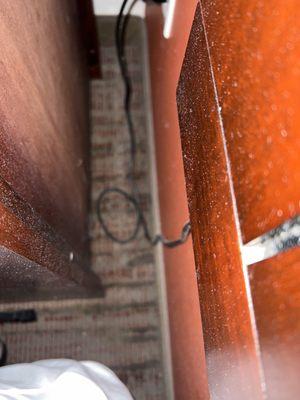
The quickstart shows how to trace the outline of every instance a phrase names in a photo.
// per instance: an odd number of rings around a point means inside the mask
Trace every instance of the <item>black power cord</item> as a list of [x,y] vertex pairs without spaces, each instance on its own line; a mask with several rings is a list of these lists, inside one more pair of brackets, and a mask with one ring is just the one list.
[[[125,89],[124,102],[124,108],[130,141],[131,164],[130,168],[131,170],[129,175],[133,184],[133,193],[131,194],[118,187],[105,188],[100,194],[96,203],[96,209],[99,222],[108,238],[117,243],[122,244],[126,244],[136,239],[141,228],[145,238],[154,246],[160,243],[169,248],[173,248],[186,242],[191,230],[189,221],[183,226],[180,237],[174,240],[166,239],[161,233],[154,236],[150,234],[149,228],[142,209],[139,203],[137,192],[133,180],[135,168],[136,152],[136,143],[135,132],[130,107],[132,92],[131,80],[129,75],[125,51],[125,43],[126,31],[131,10],[137,0],[133,0],[126,15],[123,13],[129,0],[123,0],[117,19],[115,29],[115,39],[118,61]],[[133,207],[136,214],[136,222],[132,234],[125,238],[119,238],[109,229],[103,217],[102,206],[107,198],[110,194],[116,194],[120,196]],[[160,3],[165,2],[157,0]]]
[[0,323],[27,323],[36,322],[37,320],[37,315],[35,310],[33,309],[26,309],[24,310],[20,310],[4,312],[0,312]]
[[[4,312],[0,312],[0,324],[15,323],[27,323],[36,322],[37,320],[37,315],[35,310],[33,309],[27,309],[23,310],[9,311]],[[0,338],[0,367],[6,365],[7,357],[7,347],[4,341]]]

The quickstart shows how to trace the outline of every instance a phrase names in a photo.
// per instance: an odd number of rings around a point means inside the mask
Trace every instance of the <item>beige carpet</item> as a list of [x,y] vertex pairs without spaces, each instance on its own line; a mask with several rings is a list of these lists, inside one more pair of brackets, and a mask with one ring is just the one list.
[[[129,155],[129,143],[122,105],[123,87],[120,79],[113,42],[113,19],[103,18],[99,20],[101,31],[101,54],[103,79],[91,82],[92,172],[92,191],[93,209],[91,214],[90,233],[92,240],[92,269],[101,276],[107,292],[105,299],[82,299],[58,301],[52,301],[14,305],[13,308],[34,307],[38,313],[38,322],[30,324],[8,324],[0,326],[0,334],[7,343],[9,354],[8,363],[25,362],[48,358],[65,358],[97,360],[111,367],[129,388],[137,399],[166,399],[162,367],[160,321],[153,249],[141,238],[130,245],[122,246],[114,244],[105,237],[98,224],[95,212],[95,201],[100,191],[107,186],[120,186],[124,189],[129,189],[127,178]],[[137,169],[135,178],[138,185],[142,206],[151,220],[151,199],[149,187],[149,162],[146,114],[143,78],[143,24],[141,20],[132,19],[130,26],[128,53],[130,70],[134,81],[134,94],[132,106],[136,130],[138,135],[138,154]],[[105,210],[113,228],[123,235],[130,230],[135,217],[130,207],[126,206],[117,198],[106,204]]]

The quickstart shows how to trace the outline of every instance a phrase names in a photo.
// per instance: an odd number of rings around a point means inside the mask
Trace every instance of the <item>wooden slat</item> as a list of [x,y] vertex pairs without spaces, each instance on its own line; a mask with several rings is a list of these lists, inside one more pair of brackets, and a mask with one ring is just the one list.
[[0,105],[0,176],[13,188],[16,193],[30,204],[42,217],[50,225],[77,248],[86,246],[87,213],[88,125],[88,83],[84,52],[80,39],[78,15],[75,1],[44,0],[14,1],[0,0],[0,33],[1,57],[0,80],[1,84]]
[[79,286],[87,288],[91,294],[99,296],[103,295],[99,278],[87,268],[81,268],[87,264],[87,260],[83,260],[80,255],[33,210],[31,206],[18,197],[8,185],[0,179],[0,278],[0,301],[24,300],[26,298],[35,299],[59,296],[67,297],[78,294],[87,295],[88,291],[77,290]]
[[182,142],[193,237],[200,301],[210,394],[212,399],[262,399],[260,368],[260,361],[255,343],[255,328],[251,314],[251,307],[242,265],[240,248],[239,225],[235,208],[235,201],[231,180],[230,167],[228,162],[219,111],[219,105],[215,90],[200,7],[198,5],[181,74],[177,95]]
[[300,140],[299,130],[300,126],[300,6],[298,0],[281,1],[275,0],[262,1],[252,0],[245,1],[237,0],[201,0],[212,65],[220,101],[221,113],[229,152],[235,191],[243,238],[246,242],[275,227],[290,217],[300,212],[300,170],[299,166]]
[[[88,155],[89,151],[88,108],[88,76],[83,44],[80,35],[79,18],[76,1],[44,0],[16,1],[0,0],[0,33],[1,55],[0,80],[1,84],[0,103],[0,237],[1,255],[1,299],[5,300],[6,290],[21,293],[20,287],[27,289],[28,282],[34,282],[33,299],[38,289],[47,287],[53,294],[58,287],[70,280],[91,287],[99,286],[100,282],[87,268],[88,250]],[[6,254],[13,254],[14,262],[7,262]]]
[[299,398],[300,388],[299,372],[300,366],[300,247],[287,252],[249,267],[249,271],[253,300],[262,355],[268,399],[277,400],[293,400]]

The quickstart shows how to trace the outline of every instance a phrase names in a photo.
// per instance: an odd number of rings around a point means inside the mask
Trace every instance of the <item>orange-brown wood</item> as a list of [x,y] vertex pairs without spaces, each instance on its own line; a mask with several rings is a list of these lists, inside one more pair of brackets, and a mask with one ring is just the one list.
[[84,52],[80,37],[79,20],[75,1],[43,0],[33,0],[29,2],[0,0],[0,27],[1,57],[0,80],[1,84],[0,105],[0,176],[13,188],[16,193],[30,204],[42,217],[48,223],[74,246],[83,248],[86,240],[88,189],[87,191],[88,107],[88,83]]
[[287,252],[249,267],[249,273],[260,344],[264,369],[268,399],[277,400],[291,400],[299,398],[300,386],[299,374],[300,366],[300,252],[300,247]]
[[[176,100],[176,89],[197,2],[196,0],[177,1],[175,10],[173,28],[171,38],[167,39],[163,38],[163,18],[161,7],[149,2],[147,6],[146,20],[148,32],[149,54],[155,139],[156,148],[157,170],[162,230],[167,237],[174,238],[178,237],[183,225],[189,218],[185,185]],[[175,398],[179,400],[205,400],[209,398],[207,384],[201,321],[194,257],[191,238],[185,244],[173,249],[164,249],[164,257],[169,314],[174,388]]]
[[[266,2],[230,0],[226,2],[203,0],[201,3],[210,58],[210,64],[215,80],[224,132],[226,138],[243,241],[246,242],[276,226],[290,217],[300,212],[300,113],[300,27],[299,22],[300,6],[298,1],[280,2],[273,0]],[[299,389],[296,371],[299,367],[299,301],[297,286],[299,279],[299,250],[294,250],[249,268],[254,303],[268,396],[272,399],[292,399],[298,397]],[[283,380],[280,376],[284,369],[286,376]]]
[[211,60],[211,66],[215,77],[230,160],[240,222],[244,241],[246,242],[275,227],[286,219],[300,212],[300,170],[299,165],[300,143],[300,23],[300,5],[298,0],[280,1],[202,0],[204,20]]
[[[87,233],[88,203],[88,150],[89,146],[88,127],[88,79],[84,47],[81,40],[79,17],[75,0],[66,1],[52,0],[33,0],[29,2],[0,0],[0,30],[1,52],[0,80],[1,84],[0,103],[0,217],[1,275],[1,299],[6,300],[6,290],[10,292],[17,288],[16,294],[21,294],[20,287],[27,289],[34,286],[32,297],[39,289],[49,287],[54,296],[55,289],[70,280],[93,287],[99,285],[99,281],[86,269],[88,237]],[[13,262],[7,262],[6,254],[12,254]]]
[[[12,188],[0,179],[0,257],[0,301],[20,300],[25,298],[34,299],[52,296],[62,296],[67,297],[78,294],[86,295],[90,292],[95,295],[103,295],[99,278],[88,269],[81,267],[87,264],[73,248],[46,223],[40,217],[31,207],[13,192]],[[79,286],[85,287],[89,291],[79,291]],[[71,289],[68,293],[65,289]]]
[[179,84],[177,97],[190,212],[199,291],[210,393],[211,399],[262,399],[263,395],[260,371],[260,360],[256,344],[256,328],[251,312],[251,306],[241,258],[241,247],[240,228],[237,215],[230,168],[217,95],[215,88],[201,11],[198,5],[188,44]]

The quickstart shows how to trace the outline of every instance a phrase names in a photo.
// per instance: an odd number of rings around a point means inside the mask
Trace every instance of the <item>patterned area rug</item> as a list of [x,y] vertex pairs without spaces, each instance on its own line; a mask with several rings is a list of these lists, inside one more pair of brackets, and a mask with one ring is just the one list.
[[[98,224],[95,211],[95,203],[100,191],[107,187],[118,186],[130,191],[127,177],[129,166],[129,143],[122,102],[123,96],[123,88],[117,63],[115,48],[112,41],[114,20],[110,18],[100,18],[102,75],[104,79],[91,82],[91,112],[92,146],[91,164],[92,176],[92,209],[90,220],[92,267],[101,277],[106,290],[106,297],[102,299],[81,299],[14,304],[13,308],[36,308],[38,315],[38,322],[29,324],[8,324],[0,326],[0,332],[8,347],[9,353],[8,363],[27,362],[39,359],[54,358],[71,358],[81,360],[95,360],[103,363],[112,368],[129,388],[137,400],[153,400],[166,399],[162,369],[161,337],[155,263],[153,250],[142,237],[131,244],[121,246],[113,243],[105,237]],[[152,220],[151,209],[147,121],[143,75],[144,28],[142,20],[132,18],[130,25],[127,50],[130,72],[133,78],[134,94],[132,104],[135,127],[138,137],[137,141],[138,155],[136,172],[134,178],[138,186],[142,206],[149,220]],[[116,196],[104,204],[104,216],[116,233],[123,236],[129,233],[135,221],[135,215],[132,209]]]

